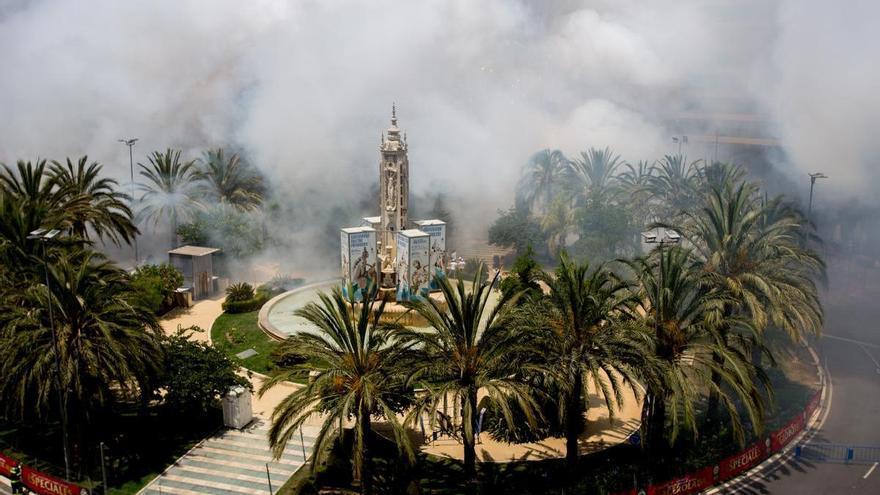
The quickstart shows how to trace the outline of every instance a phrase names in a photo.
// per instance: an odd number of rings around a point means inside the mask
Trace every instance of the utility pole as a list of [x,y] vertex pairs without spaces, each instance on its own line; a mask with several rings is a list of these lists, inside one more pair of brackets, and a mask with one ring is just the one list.
[[62,437],[62,449],[65,466],[65,479],[70,480],[70,466],[68,442],[66,401],[64,399],[64,393],[62,389],[60,358],[58,340],[54,320],[51,289],[47,257],[47,243],[51,241],[61,233],[56,229],[49,230],[43,229],[38,229],[31,232],[26,238],[30,240],[39,240],[42,244],[42,254],[45,278],[47,298],[48,314],[51,331],[54,355],[56,384],[61,419]]
[[[128,139],[119,139],[118,141],[128,146],[130,157],[130,186],[131,196],[130,201],[133,218],[134,216],[134,206],[135,197],[133,171],[133,146],[138,140],[138,138],[132,138]],[[133,239],[135,262],[135,269],[139,263],[139,257],[137,235],[135,234]]]
[[816,173],[809,173],[810,181],[810,191],[808,207],[808,218],[812,220],[811,212],[812,208],[813,192],[815,183],[817,179],[824,179],[829,177],[820,171]]

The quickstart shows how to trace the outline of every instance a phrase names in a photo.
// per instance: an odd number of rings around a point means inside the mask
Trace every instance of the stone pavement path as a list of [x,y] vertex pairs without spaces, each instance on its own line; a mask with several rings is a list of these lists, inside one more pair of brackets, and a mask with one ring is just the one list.
[[[242,494],[265,495],[269,490],[266,468],[267,463],[272,482],[272,493],[276,493],[294,472],[304,464],[302,444],[298,435],[289,442],[280,460],[274,461],[267,440],[268,423],[258,419],[253,425],[244,430],[227,430],[207,439],[180,459],[138,493],[145,495],[174,494]],[[306,454],[310,456],[318,429],[314,427],[303,427],[303,437]]]

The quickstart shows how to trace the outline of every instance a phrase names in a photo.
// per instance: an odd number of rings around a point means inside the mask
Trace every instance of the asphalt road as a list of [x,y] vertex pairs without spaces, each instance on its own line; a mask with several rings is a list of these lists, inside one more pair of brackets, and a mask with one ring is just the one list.
[[[818,350],[831,377],[832,401],[830,413],[821,427],[810,441],[828,443],[880,447],[880,297],[866,297],[862,294],[861,301],[826,302],[826,316],[825,335],[818,344]],[[722,493],[823,495],[828,494],[880,494],[880,467],[872,464],[844,464],[824,462],[809,462],[790,458],[764,470],[757,476]]]

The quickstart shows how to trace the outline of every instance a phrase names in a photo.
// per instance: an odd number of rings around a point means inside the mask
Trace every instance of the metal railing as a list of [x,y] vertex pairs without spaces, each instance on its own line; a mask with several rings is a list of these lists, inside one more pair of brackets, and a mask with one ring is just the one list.
[[861,464],[871,464],[875,462],[880,462],[880,446],[861,446],[821,443],[796,444],[795,451],[795,457],[801,459],[819,462],[831,462]]

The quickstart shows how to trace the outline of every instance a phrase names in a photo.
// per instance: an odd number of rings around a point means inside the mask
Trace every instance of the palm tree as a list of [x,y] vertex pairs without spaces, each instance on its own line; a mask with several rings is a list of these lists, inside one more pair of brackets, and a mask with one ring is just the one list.
[[545,149],[536,153],[530,158],[523,171],[518,187],[518,191],[525,203],[532,209],[539,205],[543,209],[548,207],[553,202],[555,194],[560,191],[562,176],[565,172],[568,161],[560,150]]
[[615,191],[617,178],[615,174],[617,169],[623,163],[618,155],[613,153],[611,149],[607,147],[603,150],[592,148],[585,152],[580,152],[580,157],[568,162],[567,175],[571,182],[569,186],[577,188],[575,194],[580,197],[582,201],[602,201]]
[[602,265],[591,271],[588,264],[574,264],[564,252],[560,257],[560,264],[554,275],[542,273],[539,278],[550,287],[549,294],[538,304],[524,306],[522,315],[539,334],[538,347],[542,350],[545,368],[552,371],[551,375],[560,391],[559,410],[566,440],[566,461],[569,468],[575,468],[579,455],[578,440],[584,426],[586,387],[590,382],[603,399],[612,417],[616,407],[620,404],[624,387],[629,387],[638,395],[636,382],[640,369],[644,367],[647,341],[626,322],[630,317],[633,300],[626,283],[620,280]]
[[[72,433],[75,456],[89,445],[83,437],[98,415],[121,397],[134,398],[147,392],[138,386],[156,376],[162,359],[159,341],[160,327],[150,310],[140,305],[138,296],[125,273],[100,255],[85,249],[56,249],[49,250],[49,298],[44,282],[33,282],[23,290],[5,290],[0,296],[0,347],[5,352],[0,364],[0,372],[4,378],[0,384],[0,403],[6,415],[17,418],[39,418],[56,417],[59,413],[56,400],[59,384]],[[56,382],[55,354],[48,309],[52,305],[61,371]]]
[[651,198],[651,186],[655,178],[656,167],[645,161],[640,161],[635,165],[626,162],[625,166],[626,170],[619,175],[619,179],[622,190],[629,196],[628,202],[637,219],[639,225],[644,226],[648,224],[649,218],[652,214],[652,210],[650,202]]
[[[702,208],[684,213],[684,221],[675,227],[694,247],[697,256],[696,267],[707,275],[707,284],[725,295],[727,303],[719,309],[721,321],[733,317],[746,318],[759,337],[769,324],[781,327],[796,341],[801,341],[806,334],[818,334],[824,318],[815,281],[824,277],[824,261],[803,243],[807,222],[789,208],[784,208],[781,197],[766,203],[760,199],[758,187],[751,182],[717,184],[710,187]],[[743,337],[722,324],[719,329],[722,342],[729,347],[736,345],[732,340]],[[715,412],[719,397],[713,396],[710,401],[710,411]],[[761,341],[755,340],[750,345],[759,349]],[[720,377],[716,376],[713,383],[720,384]],[[721,362],[721,357],[716,353],[716,361]]]
[[83,208],[70,213],[71,233],[85,240],[89,240],[89,228],[101,238],[107,237],[118,245],[120,239],[128,243],[139,232],[132,221],[132,212],[126,203],[130,200],[129,196],[116,190],[118,183],[113,179],[99,177],[102,167],[96,162],[88,163],[88,156],[83,156],[74,164],[68,157],[65,165],[53,160],[51,165],[52,181],[56,187],[62,201],[69,202],[81,200],[88,204],[88,208]]
[[259,391],[260,396],[279,383],[291,379],[308,380],[308,384],[285,398],[273,411],[269,439],[274,455],[280,457],[289,441],[311,415],[323,415],[324,420],[317,438],[311,465],[313,470],[320,462],[322,454],[331,440],[331,433],[336,423],[354,416],[355,426],[353,476],[356,481],[362,481],[364,493],[370,490],[369,445],[372,416],[382,416],[391,424],[400,449],[411,459],[413,455],[408,439],[396,417],[401,405],[410,401],[409,392],[404,386],[401,366],[410,348],[400,339],[394,339],[393,334],[398,327],[380,322],[385,306],[384,300],[377,305],[377,291],[371,288],[366,291],[363,303],[355,303],[344,295],[340,287],[334,287],[330,294],[319,293],[320,304],[310,303],[294,312],[317,327],[315,331],[295,334],[282,343],[281,352],[299,356],[302,363],[281,370],[265,382]]
[[205,151],[201,160],[203,167],[198,173],[198,177],[201,182],[201,190],[205,192],[206,198],[210,201],[222,204],[229,204],[240,210],[245,211],[257,209],[262,203],[264,186],[262,177],[246,162],[241,160],[238,154],[233,154],[227,159],[222,148]]
[[146,183],[138,184],[138,188],[143,192],[140,202],[141,208],[139,214],[156,225],[164,218],[170,218],[172,247],[176,246],[177,230],[178,222],[194,213],[199,206],[194,197],[196,189],[198,174],[193,161],[180,162],[180,150],[173,150],[169,148],[163,153],[156,151],[149,156],[149,166],[139,163],[140,170],[139,175],[146,179]]
[[480,265],[468,289],[460,278],[454,287],[448,278],[436,278],[446,304],[441,304],[433,298],[420,299],[406,304],[428,321],[431,331],[411,331],[406,334],[414,349],[409,382],[419,384],[427,389],[426,394],[417,400],[407,419],[413,425],[426,413],[434,420],[440,407],[448,400],[460,404],[461,426],[465,474],[471,484],[476,481],[475,429],[477,416],[478,392],[483,391],[487,395],[486,399],[500,410],[509,427],[513,427],[514,414],[510,403],[516,404],[532,426],[536,426],[535,403],[527,384],[522,378],[523,362],[518,358],[531,350],[528,336],[514,331],[508,326],[510,313],[517,295],[502,294],[494,307],[490,307],[491,288],[497,281],[497,276],[490,282],[482,282],[483,265]]
[[[709,287],[704,273],[695,268],[690,250],[678,247],[666,248],[660,247],[647,256],[624,262],[633,272],[637,281],[635,292],[639,305],[637,313],[643,316],[646,329],[653,334],[652,350],[659,366],[643,379],[645,390],[642,414],[643,443],[650,448],[659,449],[674,442],[683,428],[691,430],[696,438],[697,428],[695,405],[704,389],[724,397],[723,401],[736,438],[742,443],[744,434],[737,403],[742,405],[756,434],[760,434],[764,412],[763,403],[755,392],[755,381],[766,379],[759,371],[751,368],[745,355],[722,345],[715,330],[721,322],[728,328],[741,328],[744,333],[750,330],[747,321],[715,321],[717,308],[727,303],[723,294]],[[720,387],[712,382],[712,376],[720,377]],[[722,358],[719,363],[712,357],[717,355]],[[667,422],[671,422],[671,431],[667,427]]]
[[562,197],[557,197],[546,208],[545,214],[541,219],[541,227],[548,240],[548,249],[549,253],[554,255],[565,248],[566,238],[573,227],[575,216],[574,210],[572,209],[569,201]]
[[688,163],[684,155],[679,154],[675,155],[667,155],[655,165],[656,174],[651,178],[649,188],[655,197],[666,206],[666,211],[662,213],[668,217],[674,217],[687,210],[691,209],[699,199],[696,193],[698,179],[700,175],[700,160]]

